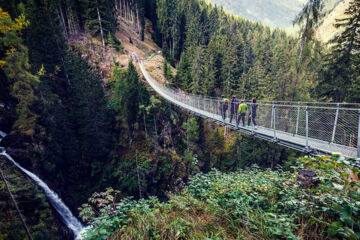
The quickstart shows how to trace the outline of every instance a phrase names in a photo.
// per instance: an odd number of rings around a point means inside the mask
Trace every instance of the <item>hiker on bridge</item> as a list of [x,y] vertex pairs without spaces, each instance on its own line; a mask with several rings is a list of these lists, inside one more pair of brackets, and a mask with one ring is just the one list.
[[237,127],[239,126],[240,122],[241,120],[243,124],[243,127],[245,127],[245,117],[247,110],[248,106],[247,105],[244,101],[245,100],[241,100],[240,103],[238,110],[239,114],[237,121]]
[[250,112],[248,120],[248,126],[250,126],[250,125],[251,120],[256,129],[256,120],[255,122],[256,115],[258,104],[256,102],[256,98],[254,98],[253,97],[252,102],[250,105]]
[[235,98],[237,97],[235,96],[232,97],[231,105],[230,114],[231,112],[230,117],[230,123],[231,123],[234,116],[235,114],[235,123],[237,120],[237,116],[239,104],[239,100]]
[[223,121],[225,121],[226,117],[226,112],[228,109],[229,99],[225,98],[223,94],[221,97],[222,98],[220,106],[221,116],[222,114]]

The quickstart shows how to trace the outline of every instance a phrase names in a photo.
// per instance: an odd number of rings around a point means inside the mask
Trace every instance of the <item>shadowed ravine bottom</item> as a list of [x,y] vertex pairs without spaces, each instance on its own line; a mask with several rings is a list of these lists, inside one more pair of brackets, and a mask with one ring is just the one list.
[[[48,187],[48,185],[37,176],[33,173],[25,169],[13,159],[10,155],[6,153],[5,148],[0,146],[0,155],[4,156],[30,178],[34,181],[36,185],[40,187],[43,191],[51,204],[59,214],[64,224],[73,232],[75,240],[81,240],[82,238],[81,236],[85,231],[88,227],[83,226],[83,224],[76,218],[58,195],[58,194]],[[6,133],[0,131],[0,144],[2,139],[6,136]]]

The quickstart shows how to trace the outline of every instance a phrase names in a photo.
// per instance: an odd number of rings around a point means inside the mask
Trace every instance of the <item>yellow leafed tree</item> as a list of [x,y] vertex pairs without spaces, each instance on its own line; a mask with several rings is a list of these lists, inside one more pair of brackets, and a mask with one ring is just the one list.
[[13,126],[13,130],[23,134],[32,136],[35,132],[35,127],[37,116],[31,109],[32,103],[37,99],[34,92],[38,85],[39,81],[38,77],[29,72],[30,66],[28,56],[28,50],[22,43],[21,34],[21,30],[29,25],[29,21],[26,20],[24,15],[20,15],[18,18],[12,19],[9,14],[0,8],[0,39],[1,43],[0,47],[1,55],[6,57],[0,60],[0,67],[2,71],[4,71],[9,83],[9,89],[10,93],[17,101],[15,110],[17,115],[17,119]]

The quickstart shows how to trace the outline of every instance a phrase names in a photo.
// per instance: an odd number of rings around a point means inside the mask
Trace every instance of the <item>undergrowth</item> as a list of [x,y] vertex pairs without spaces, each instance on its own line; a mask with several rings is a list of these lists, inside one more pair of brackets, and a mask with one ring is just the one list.
[[[345,160],[342,156],[335,155],[331,157],[303,158],[293,172],[262,170],[256,167],[231,173],[224,173],[214,170],[207,174],[198,174],[191,181],[190,185],[179,194],[169,194],[169,202],[160,202],[155,196],[146,200],[142,199],[137,201],[127,198],[116,201],[116,191],[109,190],[105,193],[97,194],[81,210],[81,217],[92,226],[86,234],[86,239],[360,239],[360,217],[359,210],[360,206],[359,183],[352,181],[349,175],[351,169],[359,176],[359,170],[350,168],[351,160]],[[316,177],[312,179],[312,188],[300,186],[297,173],[302,169],[311,170],[316,173]]]

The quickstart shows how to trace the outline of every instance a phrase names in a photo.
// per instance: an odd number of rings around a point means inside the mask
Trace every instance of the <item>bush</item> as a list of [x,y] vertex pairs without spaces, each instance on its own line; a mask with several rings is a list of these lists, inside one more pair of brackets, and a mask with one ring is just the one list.
[[[179,195],[170,195],[168,202],[160,203],[157,198],[135,201],[128,199],[124,199],[114,208],[106,207],[102,209],[100,215],[92,221],[93,228],[88,232],[88,239],[102,239],[110,236],[114,239],[231,239],[237,238],[246,239],[322,239],[326,238],[343,239],[360,239],[360,217],[359,210],[360,204],[359,183],[350,180],[348,171],[353,170],[355,174],[359,175],[359,171],[350,167],[353,160],[346,160],[338,154],[331,157],[300,158],[300,165],[294,168],[295,172],[262,170],[255,166],[250,170],[242,170],[232,173],[222,173],[214,169],[209,174],[198,174],[191,181],[190,185]],[[316,177],[311,180],[315,183],[316,188],[311,189],[300,186],[297,171],[307,169],[316,173]]]

